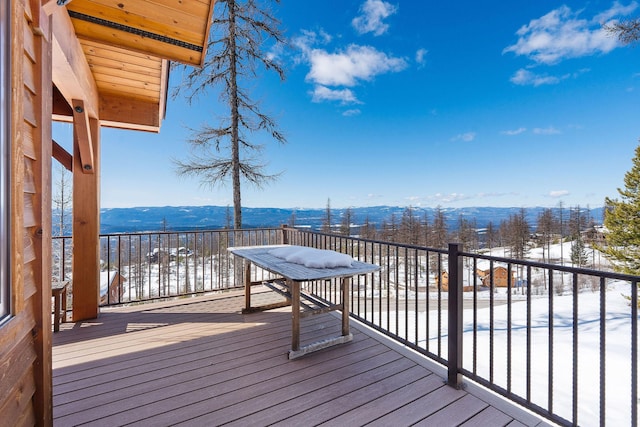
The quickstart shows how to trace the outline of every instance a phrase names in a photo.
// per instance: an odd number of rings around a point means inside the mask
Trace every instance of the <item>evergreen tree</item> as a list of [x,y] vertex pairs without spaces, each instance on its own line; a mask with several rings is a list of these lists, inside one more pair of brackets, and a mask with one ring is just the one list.
[[579,235],[573,242],[571,248],[571,260],[574,265],[579,267],[583,267],[587,265],[588,260],[588,256],[583,238]]
[[635,156],[632,161],[632,168],[624,176],[625,189],[618,188],[618,193],[622,196],[620,200],[606,198],[604,224],[607,230],[606,239],[607,247],[602,250],[616,261],[616,269],[625,273],[636,275],[640,274],[640,145],[635,149]]

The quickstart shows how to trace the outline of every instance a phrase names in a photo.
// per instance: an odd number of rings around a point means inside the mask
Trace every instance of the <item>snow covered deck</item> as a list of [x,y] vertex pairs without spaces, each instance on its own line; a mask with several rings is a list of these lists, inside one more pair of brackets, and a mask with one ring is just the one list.
[[[138,425],[319,425],[410,425],[500,425],[504,426],[543,425],[538,418],[471,384],[464,392],[444,385],[444,369],[352,321],[353,342],[331,348],[294,360],[287,359],[291,334],[291,316],[290,307],[249,314],[240,314],[245,300],[241,290],[216,295],[125,307],[105,309],[97,320],[63,324],[53,338],[54,426],[83,424],[113,426],[134,423]],[[337,333],[341,325],[328,313],[303,319],[302,343]],[[261,292],[253,297],[266,303],[280,297],[272,292]]]

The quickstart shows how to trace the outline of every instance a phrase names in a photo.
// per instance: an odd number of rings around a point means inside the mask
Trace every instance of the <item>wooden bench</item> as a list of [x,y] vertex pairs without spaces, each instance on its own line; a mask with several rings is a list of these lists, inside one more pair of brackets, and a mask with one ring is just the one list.
[[54,299],[54,333],[59,331],[60,322],[67,322],[67,287],[70,281],[53,281],[51,287],[52,292],[52,296]]
[[[349,329],[350,285],[352,277],[375,272],[379,270],[379,266],[354,260],[351,267],[323,268],[311,268],[298,264],[288,262],[271,254],[270,251],[275,248],[280,248],[288,245],[269,245],[265,246],[233,247],[227,250],[244,260],[245,309],[244,313],[266,310],[290,304],[292,308],[292,344],[289,353],[290,360],[327,347],[352,341],[352,335]],[[342,310],[342,334],[337,336],[312,343],[305,346],[300,346],[300,318],[310,314],[316,314],[335,310]],[[326,304],[309,294],[302,294],[301,289],[301,283],[310,281],[327,279],[340,279],[342,300],[340,304]],[[287,301],[281,304],[271,304],[257,307],[251,306],[251,286],[259,283],[265,284],[273,290],[286,297]],[[251,282],[251,263],[263,269],[270,272],[281,278],[272,280]],[[302,297],[314,306],[308,313],[301,313]]]

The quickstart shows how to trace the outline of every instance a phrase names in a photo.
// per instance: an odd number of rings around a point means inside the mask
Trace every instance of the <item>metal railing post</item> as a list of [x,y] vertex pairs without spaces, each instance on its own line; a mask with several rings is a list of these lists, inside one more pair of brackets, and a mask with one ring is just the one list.
[[462,245],[458,243],[450,243],[448,249],[448,266],[449,274],[448,297],[448,377],[447,384],[457,389],[462,387],[462,368],[463,346],[462,340],[463,308],[462,298],[463,260],[459,253],[462,252]]

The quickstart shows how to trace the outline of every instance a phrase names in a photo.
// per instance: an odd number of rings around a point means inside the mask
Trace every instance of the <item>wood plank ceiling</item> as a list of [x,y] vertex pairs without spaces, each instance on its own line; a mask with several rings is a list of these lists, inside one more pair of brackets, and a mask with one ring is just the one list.
[[66,8],[96,84],[100,101],[100,118],[103,126],[152,131],[159,131],[161,121],[164,116],[169,70],[168,60],[200,67],[204,60],[215,0],[74,0],[66,4]]

